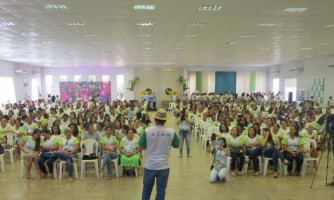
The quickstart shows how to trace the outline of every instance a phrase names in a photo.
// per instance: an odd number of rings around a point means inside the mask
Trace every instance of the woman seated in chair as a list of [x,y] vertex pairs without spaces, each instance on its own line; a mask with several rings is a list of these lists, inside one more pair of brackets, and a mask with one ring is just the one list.
[[123,137],[120,143],[121,161],[121,165],[123,168],[123,172],[125,167],[131,167],[138,168],[139,166],[139,160],[140,158],[138,144],[138,139],[133,136],[133,131],[131,130],[127,130],[127,136]]
[[38,170],[39,175],[39,179],[41,179],[41,174],[37,160],[38,158],[39,153],[41,150],[41,146],[43,146],[43,141],[41,141],[40,135],[40,131],[37,129],[35,129],[32,133],[32,135],[30,136],[25,136],[19,144],[20,149],[23,153],[22,155],[23,159],[27,159],[28,162],[27,167],[27,177],[29,180],[33,180],[34,178],[31,174],[31,168],[33,163],[35,163],[35,166]]
[[239,158],[238,173],[239,176],[241,176],[245,158],[244,155],[244,137],[242,136],[240,136],[238,129],[234,127],[231,131],[231,138],[230,136],[227,140],[227,144],[231,151],[231,155],[232,159],[231,164],[231,175],[234,176],[235,176],[235,169],[237,161],[237,158]]
[[246,148],[246,155],[249,156],[249,159],[246,159],[246,162],[248,162],[251,160],[253,161],[255,176],[258,176],[259,174],[259,161],[258,156],[262,155],[261,154],[261,145],[260,147],[261,142],[260,138],[255,134],[255,129],[252,127],[250,127],[248,131],[248,136],[246,136],[245,144]]
[[79,141],[76,137],[72,136],[71,131],[69,128],[65,128],[64,133],[65,131],[65,137],[61,138],[61,139],[59,142],[59,150],[58,155],[61,160],[66,161],[66,164],[68,168],[68,173],[69,177],[68,181],[71,182],[73,181],[73,162],[76,162],[77,160],[77,152],[79,148]]
[[264,157],[271,158],[273,159],[274,171],[274,178],[278,178],[277,169],[278,171],[278,159],[282,159],[281,160],[284,164],[288,164],[289,162],[288,160],[284,158],[282,154],[279,150],[281,145],[280,146],[279,138],[274,136],[273,135],[270,130],[269,128],[264,128],[263,131],[263,137],[261,143],[263,153]]
[[118,141],[116,137],[112,135],[113,130],[112,127],[107,127],[106,130],[106,136],[103,136],[100,141],[103,152],[102,156],[102,160],[103,160],[101,168],[99,170],[101,173],[106,165],[107,166],[108,176],[107,175],[107,180],[111,180],[110,179],[112,175],[112,160],[118,158],[119,154],[115,151],[118,147]]
[[223,136],[217,141],[213,140],[208,149],[208,151],[215,155],[214,161],[213,163],[213,167],[211,171],[210,178],[210,182],[212,183],[217,181],[218,180],[223,181],[221,182],[226,182],[226,174],[228,173],[227,166],[227,156],[230,156],[230,151],[226,144],[226,140]]
[[43,179],[47,178],[48,173],[44,165],[44,162],[47,161],[47,165],[49,170],[50,177],[52,180],[53,176],[53,164],[56,159],[57,161],[58,155],[55,151],[58,150],[58,139],[56,136],[52,135],[48,129],[43,129],[41,132],[41,133],[44,138],[42,149],[42,151],[39,157],[38,162],[39,167],[42,172],[42,177]]
[[224,137],[226,140],[229,136],[230,138],[230,134],[228,126],[225,124],[225,122],[221,123],[219,128],[219,132],[217,132],[217,139],[221,139],[219,138]]
[[7,143],[6,136],[5,138],[1,132],[0,133],[0,154],[4,154],[4,146],[3,148],[2,144],[6,144],[6,141]]
[[300,176],[301,167],[303,163],[304,158],[301,152],[303,147],[303,142],[299,135],[298,125],[295,125],[290,127],[290,134],[283,139],[283,147],[284,149],[283,156],[289,161],[288,170],[290,176],[293,176],[292,170],[293,166],[293,161],[295,158],[296,162],[296,167],[295,171],[297,176]]

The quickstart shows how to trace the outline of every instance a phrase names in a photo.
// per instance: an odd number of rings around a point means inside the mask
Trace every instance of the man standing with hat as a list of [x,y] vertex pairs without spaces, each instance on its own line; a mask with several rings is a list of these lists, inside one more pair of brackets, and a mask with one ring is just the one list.
[[167,113],[165,109],[159,108],[155,116],[155,126],[153,126],[146,128],[139,140],[139,145],[141,150],[146,149],[145,156],[145,162],[143,182],[142,200],[149,200],[151,195],[152,190],[156,179],[157,185],[157,189],[156,200],[165,200],[165,193],[168,181],[169,172],[170,170],[168,161],[170,156],[171,146],[175,148],[179,148],[179,140],[175,132],[172,128],[168,128],[164,126],[167,119]]

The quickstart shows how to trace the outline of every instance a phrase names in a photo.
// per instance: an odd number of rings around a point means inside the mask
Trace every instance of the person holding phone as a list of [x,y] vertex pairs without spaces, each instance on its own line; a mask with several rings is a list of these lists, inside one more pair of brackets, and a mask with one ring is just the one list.
[[227,149],[226,139],[223,137],[221,137],[220,140],[215,141],[215,140],[212,141],[207,151],[213,154],[215,154],[214,160],[209,179],[210,183],[213,183],[219,180],[223,182],[226,182],[226,176],[228,172],[227,167],[227,156],[230,156],[230,151],[228,147]]

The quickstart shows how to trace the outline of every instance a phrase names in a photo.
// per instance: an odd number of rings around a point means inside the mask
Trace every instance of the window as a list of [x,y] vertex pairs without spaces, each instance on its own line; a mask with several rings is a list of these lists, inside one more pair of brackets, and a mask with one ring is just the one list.
[[276,95],[279,91],[279,78],[274,78],[273,81],[273,91]]
[[45,84],[47,96],[48,95],[53,93],[53,76],[51,75],[45,75]]
[[89,82],[96,82],[96,76],[94,75],[89,75]]
[[288,101],[289,99],[289,93],[292,92],[292,101],[296,101],[297,85],[297,78],[288,78],[290,79],[285,79],[285,100]]
[[121,75],[117,75],[116,77],[117,93],[117,99],[122,100],[124,99],[124,76],[122,73]]
[[60,75],[60,82],[67,82],[67,75]]
[[38,100],[40,93],[40,85],[38,79],[34,79],[36,78],[32,79],[32,98],[31,98],[34,102],[34,100]]
[[74,75],[74,81],[77,82],[81,82],[81,75]]
[[102,80],[103,82],[107,82],[110,81],[110,76],[108,75],[102,75]]
[[1,105],[3,103],[5,104],[9,102],[10,103],[16,103],[16,98],[15,94],[13,78],[11,77],[0,77],[0,86],[2,86],[1,89],[2,94],[7,94],[5,95],[0,95],[0,101]]

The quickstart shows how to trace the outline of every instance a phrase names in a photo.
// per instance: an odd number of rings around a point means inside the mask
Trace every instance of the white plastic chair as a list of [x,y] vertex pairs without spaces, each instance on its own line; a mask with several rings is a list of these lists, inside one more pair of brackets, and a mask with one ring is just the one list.
[[193,129],[195,140],[196,142],[198,137],[198,136],[201,130],[199,129],[198,128],[201,121],[202,120],[195,120],[195,125]]
[[[59,161],[59,179],[62,179],[63,167],[63,165],[66,165],[66,161],[60,160]],[[78,180],[78,166],[77,162],[73,162],[74,174],[76,179],[77,178]]]
[[15,144],[16,139],[16,135],[13,133],[7,133],[5,134],[7,138],[7,144],[11,146],[11,148],[7,149],[5,149],[5,154],[9,155],[9,157],[12,165],[13,163],[14,165],[14,160],[15,156],[14,152],[16,151]]
[[217,127],[212,126],[208,128],[208,131],[206,135],[205,134],[202,141],[204,151],[206,151],[206,145],[207,141],[210,141],[212,134],[216,134],[218,131],[218,127]]
[[[263,175],[266,175],[268,166],[270,160],[274,160],[271,158],[267,157],[263,157],[264,161],[263,171]],[[280,168],[279,170],[281,176],[282,174],[282,170],[281,161],[282,160],[278,159],[278,167]]]
[[[20,178],[23,178],[27,173],[27,166],[26,168],[27,162],[27,158],[26,160],[23,156],[23,152],[21,152],[21,158],[20,173]],[[32,169],[34,165],[34,167],[37,175],[38,173],[38,168],[35,166],[35,162],[33,162]]]
[[[119,171],[118,158],[111,160],[114,164],[116,173],[116,176],[118,179],[119,175]],[[102,179],[103,175],[103,172],[100,172],[100,176]],[[103,160],[102,158],[101,161],[101,165],[102,167]]]
[[4,173],[5,169],[4,164],[5,166],[4,159],[4,154],[0,154],[0,161],[1,169]]
[[[215,126],[209,123],[205,123],[202,128],[202,129],[204,132],[201,136],[201,144],[203,148],[205,147],[204,143],[204,139],[208,136],[209,128],[214,127],[215,127]],[[213,133],[211,133],[210,138],[212,134]],[[217,133],[217,132],[218,131],[214,132]]]
[[[97,155],[98,155],[98,146],[99,148],[98,142],[92,139],[88,139],[81,142],[81,150],[89,154],[89,155],[93,153]],[[98,158],[90,160],[81,160],[81,177],[82,179],[85,172],[85,164],[88,163],[94,163],[95,167],[96,173],[97,178],[99,178],[98,160]]]
[[[303,165],[302,166],[302,170],[301,174],[304,176],[306,174],[307,164],[309,161],[312,161],[310,166],[312,167],[310,168],[314,168],[313,162],[316,161],[319,166],[320,155],[319,154],[317,158],[306,158],[304,157]],[[303,141],[303,150],[306,151],[310,152],[311,148],[309,147],[311,147],[311,143],[313,143],[315,149],[317,146],[317,144],[315,140],[308,138],[304,138]]]

